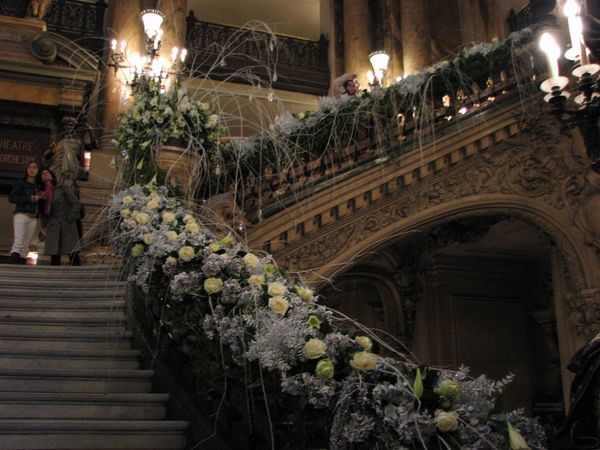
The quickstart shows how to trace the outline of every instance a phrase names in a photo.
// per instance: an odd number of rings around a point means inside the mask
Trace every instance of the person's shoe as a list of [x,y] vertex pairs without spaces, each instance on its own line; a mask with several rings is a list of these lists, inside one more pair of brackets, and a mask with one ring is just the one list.
[[20,254],[16,252],[12,252],[10,256],[10,261],[8,261],[12,264],[21,264],[21,259]]

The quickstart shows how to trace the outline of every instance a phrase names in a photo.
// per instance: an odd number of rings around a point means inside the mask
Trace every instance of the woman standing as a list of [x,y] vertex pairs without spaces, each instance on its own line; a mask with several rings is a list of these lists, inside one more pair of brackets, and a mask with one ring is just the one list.
[[67,180],[62,184],[56,186],[56,177],[50,169],[43,169],[41,175],[41,179],[47,193],[50,192],[49,198],[44,207],[42,219],[42,225],[47,228],[47,235],[45,243],[44,255],[49,255],[51,259],[51,265],[61,265],[61,255],[68,255],[70,265],[81,265],[78,254],[79,234],[77,225],[81,212],[81,204],[79,200],[77,188],[72,180]]
[[16,264],[24,264],[28,253],[30,244],[37,227],[38,201],[44,198],[43,194],[39,193],[36,184],[36,179],[39,168],[37,162],[33,161],[26,166],[25,177],[17,181],[13,187],[9,196],[9,201],[16,205],[13,215],[14,241],[11,251],[10,262]]

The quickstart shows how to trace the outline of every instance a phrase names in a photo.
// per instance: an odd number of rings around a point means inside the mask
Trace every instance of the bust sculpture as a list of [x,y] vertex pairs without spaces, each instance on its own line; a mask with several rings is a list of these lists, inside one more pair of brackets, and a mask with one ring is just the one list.
[[26,15],[40,20],[44,19],[49,8],[53,0],[31,0],[28,2]]

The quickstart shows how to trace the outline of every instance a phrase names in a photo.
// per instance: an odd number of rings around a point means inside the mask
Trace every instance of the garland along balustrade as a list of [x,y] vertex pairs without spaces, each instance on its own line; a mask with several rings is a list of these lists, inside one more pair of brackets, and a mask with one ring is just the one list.
[[[518,97],[537,95],[538,91],[533,81],[540,65],[528,52],[528,45],[534,39],[532,30],[526,29],[501,42],[476,45],[453,59],[441,62],[415,75],[409,76],[387,88],[363,92],[361,96],[339,99],[328,97],[320,99],[318,111],[295,115],[289,114],[278,117],[270,129],[245,140],[234,141],[222,146],[220,152],[212,160],[214,183],[210,190],[225,191],[235,183],[239,202],[243,207],[250,222],[255,223],[307,195],[322,182],[342,175],[364,165],[383,163],[409,151],[417,151],[425,144],[460,126],[463,121],[484,116],[484,112]],[[239,178],[243,178],[243,196],[239,185]]]

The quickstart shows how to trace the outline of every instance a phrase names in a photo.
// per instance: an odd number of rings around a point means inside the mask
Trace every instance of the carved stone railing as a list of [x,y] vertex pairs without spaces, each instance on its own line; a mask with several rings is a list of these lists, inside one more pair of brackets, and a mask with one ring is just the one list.
[[[217,79],[230,79],[237,82],[248,82],[248,75],[259,78],[263,85],[269,84],[276,88],[321,95],[327,94],[329,82],[329,74],[327,58],[328,44],[324,36],[319,42],[271,34],[263,31],[249,30],[219,24],[197,21],[191,11],[187,19],[187,30],[186,39],[190,52],[187,60],[196,75]],[[252,73],[247,72],[250,66]]]
[[51,5],[45,19],[49,30],[63,35],[76,42],[80,45],[98,55],[102,50],[104,46],[104,25],[105,11],[107,7],[106,2],[102,0],[94,1],[70,0],[55,0]]

